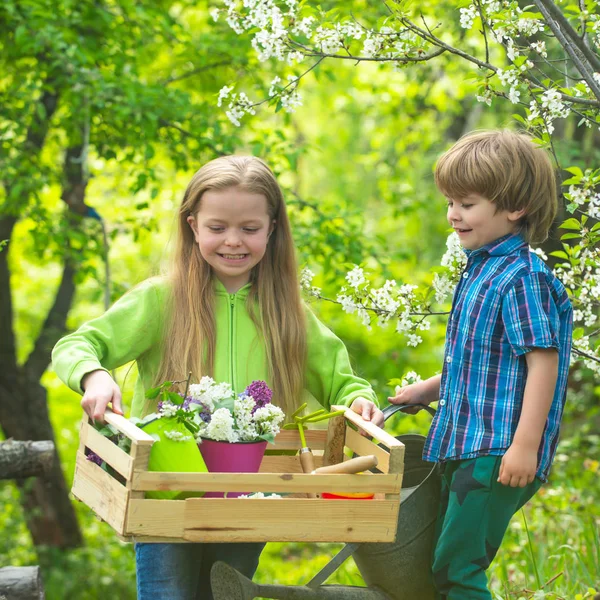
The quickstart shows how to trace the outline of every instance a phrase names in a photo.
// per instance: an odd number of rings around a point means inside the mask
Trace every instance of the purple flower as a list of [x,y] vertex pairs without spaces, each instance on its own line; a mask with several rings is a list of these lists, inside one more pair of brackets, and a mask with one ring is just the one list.
[[258,380],[259,381],[254,381],[248,386],[244,392],[244,394],[252,397],[255,402],[255,406],[252,411],[252,414],[260,408],[271,402],[272,396],[272,391],[264,381]]
[[103,463],[104,462],[102,458],[93,452],[90,451],[90,452],[86,457],[87,460],[96,464],[101,467]]
[[204,423],[209,423],[211,420],[211,413],[207,410],[202,410],[199,414],[200,417]]

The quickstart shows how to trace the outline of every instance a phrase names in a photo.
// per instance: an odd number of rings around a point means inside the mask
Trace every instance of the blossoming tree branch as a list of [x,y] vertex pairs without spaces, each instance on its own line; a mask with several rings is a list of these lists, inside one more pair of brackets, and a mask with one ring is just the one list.
[[[597,325],[600,290],[600,267],[598,245],[600,238],[600,169],[560,163],[556,150],[556,123],[570,118],[578,128],[600,128],[600,5],[594,0],[571,3],[536,0],[525,9],[515,0],[476,0],[458,9],[455,2],[420,5],[390,0],[357,15],[338,7],[328,12],[320,10],[316,4],[294,0],[224,0],[211,10],[215,21],[222,17],[239,36],[247,36],[260,62],[272,64],[274,73],[266,96],[252,100],[239,83],[223,87],[217,99],[231,121],[238,127],[246,114],[254,114],[260,105],[267,104],[291,113],[302,104],[301,85],[304,78],[326,62],[339,61],[387,63],[394,70],[425,68],[426,63],[457,61],[465,76],[475,80],[477,101],[489,107],[496,103],[515,104],[515,119],[552,151],[560,177],[564,221],[560,224],[560,246],[550,252],[555,272],[570,291],[575,309],[574,356],[600,374],[599,329]],[[380,326],[395,321],[397,331],[405,336],[409,346],[422,342],[419,332],[428,328],[428,316],[447,312],[447,305],[435,310],[450,298],[463,264],[463,256],[457,241],[450,235],[440,271],[435,273],[432,290],[420,290],[415,286],[390,280],[375,288],[358,265],[346,277],[348,284],[334,299],[348,312],[356,314],[369,327],[374,319]],[[302,282],[311,295],[322,298],[321,291],[312,285],[312,274],[305,269]]]

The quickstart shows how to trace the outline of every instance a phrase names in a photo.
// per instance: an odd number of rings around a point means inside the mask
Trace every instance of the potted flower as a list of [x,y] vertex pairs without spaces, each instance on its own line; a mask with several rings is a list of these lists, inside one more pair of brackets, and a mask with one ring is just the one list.
[[215,382],[212,378],[204,376],[198,384],[193,384],[189,386],[190,405],[198,405],[194,420],[198,428],[195,436],[208,470],[214,472],[257,472],[259,468],[268,442],[273,442],[285,417],[283,411],[271,403],[272,392],[264,381],[254,381],[241,393],[236,396],[229,384]]

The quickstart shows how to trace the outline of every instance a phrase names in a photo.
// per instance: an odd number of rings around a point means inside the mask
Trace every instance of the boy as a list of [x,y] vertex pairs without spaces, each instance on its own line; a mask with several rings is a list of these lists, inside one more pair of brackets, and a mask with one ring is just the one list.
[[572,308],[564,287],[527,245],[545,240],[557,210],[555,175],[549,157],[527,135],[508,131],[488,131],[466,135],[439,159],[435,173],[436,185],[448,200],[447,218],[460,239],[469,259],[455,292],[447,330],[442,374],[403,388],[389,401],[396,404],[428,403],[440,399],[424,450],[424,459],[442,463],[442,493],[433,563],[433,579],[441,597],[450,600],[491,600],[485,572],[497,552],[512,515],[532,497],[546,480],[556,448],[566,392],[572,329]]

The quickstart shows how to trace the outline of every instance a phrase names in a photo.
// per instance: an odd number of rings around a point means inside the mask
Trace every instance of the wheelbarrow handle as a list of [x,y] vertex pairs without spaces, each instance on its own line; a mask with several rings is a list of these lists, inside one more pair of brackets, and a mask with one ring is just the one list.
[[402,404],[398,405],[392,404],[383,409],[384,420],[386,420],[397,412],[401,411],[403,412],[409,408],[413,408],[417,406],[427,411],[432,417],[436,415],[436,410],[430,406],[425,404]]

